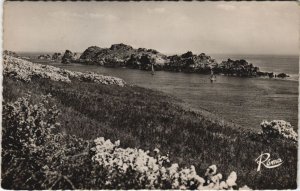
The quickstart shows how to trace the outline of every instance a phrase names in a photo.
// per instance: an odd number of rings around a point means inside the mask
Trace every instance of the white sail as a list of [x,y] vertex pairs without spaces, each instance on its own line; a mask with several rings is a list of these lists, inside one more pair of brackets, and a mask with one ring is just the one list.
[[152,63],[152,67],[151,69],[152,71],[151,73],[153,76],[155,71],[154,70],[154,65]]

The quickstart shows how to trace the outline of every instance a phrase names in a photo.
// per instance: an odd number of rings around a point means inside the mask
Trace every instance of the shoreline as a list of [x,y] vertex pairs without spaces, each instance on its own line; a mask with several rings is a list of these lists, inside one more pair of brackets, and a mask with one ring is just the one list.
[[66,50],[65,53],[55,53],[51,56],[50,54],[43,54],[38,56],[37,59],[48,60],[54,60],[65,64],[76,63],[80,63],[86,65],[95,65],[113,67],[124,67],[149,71],[158,71],[162,70],[165,71],[206,74],[222,74],[230,76],[247,77],[254,77],[285,78],[290,76],[282,71],[277,73],[260,71],[259,67],[256,66],[242,58],[237,58],[233,60],[229,58],[221,61],[221,62],[204,53],[198,55],[188,51],[180,55],[177,54],[169,56],[163,54],[156,50],[152,49],[140,48],[136,49],[129,45],[121,43],[119,44],[114,44],[109,48],[101,48],[97,46],[90,46],[82,53],[74,53],[70,50]]

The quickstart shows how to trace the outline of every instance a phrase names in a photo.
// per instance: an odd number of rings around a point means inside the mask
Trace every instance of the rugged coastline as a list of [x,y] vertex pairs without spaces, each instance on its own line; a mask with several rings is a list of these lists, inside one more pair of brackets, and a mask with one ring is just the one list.
[[52,56],[48,55],[40,55],[36,59],[45,60],[59,61],[65,64],[73,63],[89,64],[110,67],[124,67],[132,69],[137,69],[150,71],[153,65],[155,71],[164,70],[162,71],[183,72],[188,73],[211,74],[211,73],[223,75],[242,77],[256,77],[279,78],[285,78],[290,76],[284,73],[275,73],[270,71],[266,72],[260,71],[259,67],[243,59],[237,60],[233,60],[229,58],[219,63],[210,56],[203,53],[198,55],[194,54],[190,51],[180,55],[175,55],[167,56],[153,49],[140,48],[136,49],[129,45],[121,43],[119,44],[114,44],[109,48],[102,48],[95,46],[88,47],[82,54],[78,53],[74,53],[68,49],[63,53],[54,53]]

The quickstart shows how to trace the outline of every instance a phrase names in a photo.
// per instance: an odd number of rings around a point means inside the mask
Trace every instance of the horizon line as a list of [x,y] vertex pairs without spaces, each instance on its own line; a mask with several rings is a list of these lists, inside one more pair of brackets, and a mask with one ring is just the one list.
[[[194,54],[199,54],[203,53],[207,55],[263,55],[278,55],[295,56],[299,56],[300,58],[300,54],[296,54],[290,53],[292,54],[282,53],[262,53],[264,54],[256,53],[229,53],[205,52],[197,52],[189,50],[179,53],[180,52],[171,52],[167,53],[161,52],[158,53],[164,54],[168,56],[169,55],[180,55],[185,53],[189,51],[190,51]],[[73,51],[69,49],[67,49],[63,51],[48,51],[44,50],[38,51],[19,51],[9,50],[7,51],[12,51],[18,53],[53,53],[57,52],[59,53],[63,53],[67,50],[69,50],[73,52],[74,53],[82,53],[85,51]],[[5,49],[2,51],[6,50],[8,49]]]

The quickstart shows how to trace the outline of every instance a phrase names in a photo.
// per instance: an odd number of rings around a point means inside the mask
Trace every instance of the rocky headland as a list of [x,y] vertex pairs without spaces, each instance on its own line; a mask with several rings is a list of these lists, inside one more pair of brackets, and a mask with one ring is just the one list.
[[88,47],[80,56],[78,53],[73,53],[69,50],[66,50],[62,58],[61,62],[66,64],[69,63],[77,63],[97,65],[111,67],[125,67],[133,69],[147,70],[151,70],[152,65],[156,71],[162,70],[167,71],[192,73],[209,74],[213,73],[232,76],[245,77],[266,77],[273,78],[273,77],[284,78],[290,76],[284,73],[276,74],[272,72],[263,72],[256,66],[243,59],[239,60],[235,60],[229,59],[220,63],[211,57],[203,53],[197,55],[189,51],[181,55],[175,55],[167,56],[153,49],[140,48],[136,49],[131,46],[121,43],[119,44],[114,44],[109,48],[101,48],[97,46]]

